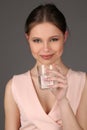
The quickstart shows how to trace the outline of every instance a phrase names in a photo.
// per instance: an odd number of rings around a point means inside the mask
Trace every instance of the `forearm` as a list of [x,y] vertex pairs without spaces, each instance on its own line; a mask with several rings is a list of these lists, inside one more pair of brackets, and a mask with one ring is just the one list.
[[63,124],[63,130],[83,130],[77,120],[74,114],[68,101],[65,97],[62,101],[60,101],[59,105],[62,118]]

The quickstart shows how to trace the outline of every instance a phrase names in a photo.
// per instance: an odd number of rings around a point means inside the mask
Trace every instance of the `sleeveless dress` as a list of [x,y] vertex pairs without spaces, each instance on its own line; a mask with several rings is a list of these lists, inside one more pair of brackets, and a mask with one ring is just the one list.
[[[21,124],[20,130],[62,130],[62,123],[60,111],[58,106],[57,101],[55,102],[53,107],[49,113],[47,114],[46,114],[41,105],[35,90],[33,85],[30,73],[30,71],[25,72],[25,73],[13,76],[12,81],[12,93],[15,101],[18,106],[20,112],[20,116]],[[78,108],[78,104],[79,105],[82,93],[85,83],[86,78],[86,74],[87,73],[78,71],[74,71],[71,69],[70,68],[67,75],[68,85],[67,97],[70,103],[72,109],[75,115]]]

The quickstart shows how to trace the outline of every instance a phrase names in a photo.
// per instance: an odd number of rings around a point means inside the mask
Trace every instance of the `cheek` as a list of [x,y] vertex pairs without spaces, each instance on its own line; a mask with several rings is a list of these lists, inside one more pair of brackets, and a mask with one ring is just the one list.
[[34,55],[38,53],[39,52],[39,48],[36,46],[34,46],[30,44],[31,53]]
[[61,56],[63,52],[64,47],[63,46],[59,47],[58,49],[56,49],[58,57],[59,56]]
[[34,46],[31,44],[29,44],[31,51],[31,52],[35,52],[36,51],[35,46]]
[[36,48],[31,46],[30,47],[31,53],[34,59],[35,58],[36,60],[37,54],[38,53]]
[[30,47],[31,49],[32,54],[33,53],[37,53],[37,49],[35,48]]

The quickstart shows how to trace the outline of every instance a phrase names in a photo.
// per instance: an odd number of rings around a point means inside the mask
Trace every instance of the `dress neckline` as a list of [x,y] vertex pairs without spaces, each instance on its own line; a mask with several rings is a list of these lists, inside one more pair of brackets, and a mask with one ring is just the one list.
[[[50,115],[50,112],[51,114],[57,104],[58,103],[56,99],[52,107],[48,113],[46,113],[42,105],[43,104],[41,104],[36,91],[34,85],[31,74],[31,71],[29,69],[28,73],[28,77],[29,75],[28,79],[30,76],[31,85],[33,86],[31,86],[35,95],[36,99],[38,103],[38,104],[43,112],[47,115]],[[66,77],[67,75],[67,79],[70,73],[71,69],[69,67]]]
[[[29,75],[28,79],[30,76],[31,85],[33,86],[31,86],[35,95],[36,99],[35,97],[36,101],[37,103],[38,101],[38,104],[42,111],[47,115],[49,115],[51,112],[51,110],[52,112],[55,105],[56,105],[57,101],[55,100],[54,104],[51,109],[48,113],[46,113],[42,105],[43,104],[41,104],[36,91],[34,85],[34,83],[33,83],[30,71],[28,71],[28,77]],[[44,91],[44,90],[43,89],[43,91]]]

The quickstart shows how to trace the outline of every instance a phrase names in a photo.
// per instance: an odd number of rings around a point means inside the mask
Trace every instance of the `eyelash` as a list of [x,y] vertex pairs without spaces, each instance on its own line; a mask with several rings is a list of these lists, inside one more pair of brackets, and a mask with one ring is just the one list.
[[55,42],[58,41],[58,38],[53,38],[49,41]]
[[33,42],[36,43],[40,43],[42,41],[39,39],[34,39]]
[[[50,42],[54,42],[58,41],[58,38],[54,38],[50,39]],[[42,41],[39,39],[34,39],[33,42],[36,43],[40,43]]]

